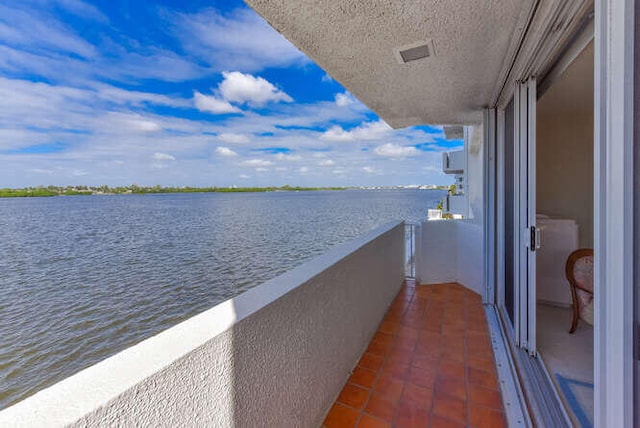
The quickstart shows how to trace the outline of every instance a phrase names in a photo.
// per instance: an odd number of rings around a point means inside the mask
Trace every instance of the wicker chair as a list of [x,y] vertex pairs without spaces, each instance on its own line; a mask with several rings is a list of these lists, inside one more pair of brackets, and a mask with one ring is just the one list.
[[580,317],[581,319],[585,307],[591,303],[593,299],[594,280],[593,269],[593,249],[578,249],[571,253],[567,260],[565,268],[566,277],[570,285],[573,304],[573,317],[571,327],[568,333],[573,333],[576,329]]

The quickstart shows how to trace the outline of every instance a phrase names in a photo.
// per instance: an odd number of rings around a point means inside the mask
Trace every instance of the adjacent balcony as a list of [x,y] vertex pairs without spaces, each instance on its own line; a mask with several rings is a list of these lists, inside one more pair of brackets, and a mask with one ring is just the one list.
[[109,358],[0,412],[0,426],[102,425],[259,427],[305,427],[466,426],[475,427],[504,425],[504,413],[484,311],[478,294],[458,284],[418,285],[406,280],[406,261],[416,259],[406,251],[426,245],[408,244],[403,222],[385,225],[263,284]]

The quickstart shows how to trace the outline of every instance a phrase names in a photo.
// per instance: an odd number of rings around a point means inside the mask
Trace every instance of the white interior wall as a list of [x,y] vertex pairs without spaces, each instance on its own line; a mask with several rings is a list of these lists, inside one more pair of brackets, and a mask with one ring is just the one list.
[[579,227],[579,247],[593,248],[593,185],[594,157],[593,146],[594,120],[593,95],[594,73],[594,49],[592,41],[539,100],[537,104],[537,211],[558,218],[575,219]]

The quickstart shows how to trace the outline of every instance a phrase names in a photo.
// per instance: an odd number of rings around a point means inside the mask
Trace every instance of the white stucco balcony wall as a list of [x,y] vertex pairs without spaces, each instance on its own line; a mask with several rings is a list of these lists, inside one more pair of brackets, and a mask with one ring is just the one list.
[[296,268],[117,354],[0,412],[0,426],[175,426],[263,426],[286,427],[319,426],[377,328],[404,279],[404,224],[395,222],[381,227]]
[[451,282],[457,282],[483,295],[485,288],[485,239],[483,227],[484,223],[483,210],[485,197],[484,178],[485,171],[483,143],[483,128],[480,124],[473,126],[465,126],[464,131],[465,174],[467,179],[467,186],[464,196],[451,196],[450,201],[458,201],[464,204],[463,208],[458,207],[459,212],[465,212],[465,220],[455,220],[427,221],[420,225],[416,240],[416,275],[421,284],[431,284]]
[[420,226],[420,232],[416,239],[416,276],[421,284],[435,284],[453,282],[457,282],[481,294],[484,289],[483,231],[481,226],[469,220],[439,220],[423,222]]

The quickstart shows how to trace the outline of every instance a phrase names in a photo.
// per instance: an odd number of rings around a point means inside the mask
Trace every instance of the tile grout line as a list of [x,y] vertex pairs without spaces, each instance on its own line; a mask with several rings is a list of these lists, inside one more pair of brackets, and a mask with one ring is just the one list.
[[[451,419],[451,414],[435,415],[435,403],[439,390],[444,398],[449,397],[446,381],[454,381],[458,378],[453,371],[446,376],[440,371],[443,360],[445,329],[447,336],[447,343],[454,345],[459,337],[462,341],[462,354],[465,416],[463,424],[468,428],[472,427],[471,409],[476,407],[499,413],[504,417],[504,405],[495,407],[493,402],[472,404],[470,394],[471,383],[470,378],[472,357],[479,357],[479,363],[485,357],[471,351],[481,349],[483,333],[487,330],[486,319],[481,312],[484,329],[476,324],[470,326],[471,320],[480,321],[476,315],[476,299],[472,299],[470,294],[454,290],[447,292],[439,288],[427,286],[421,290],[416,283],[411,288],[405,283],[384,316],[383,323],[389,314],[393,320],[386,320],[396,327],[388,329],[393,333],[380,332],[380,325],[373,336],[383,333],[381,340],[375,347],[384,350],[379,354],[373,354],[380,362],[369,388],[354,383],[353,385],[367,390],[367,395],[360,410],[336,400],[338,404],[358,414],[353,420],[356,427],[368,420],[395,427],[401,422],[401,409],[405,409],[406,415],[415,421],[424,423],[424,427],[435,427],[434,416],[446,421],[461,423],[460,419]],[[410,380],[413,366],[417,359],[417,352],[419,345],[425,348],[429,366],[434,369],[430,390],[428,406],[426,400],[403,400]],[[374,393],[379,393],[382,401],[392,403],[390,410],[394,411],[388,420],[366,412]],[[378,389],[386,369],[390,369],[388,386],[385,390],[392,395],[383,394]],[[486,386],[482,377],[478,386],[495,391],[495,387]],[[452,352],[451,363],[458,363],[457,352]],[[426,411],[426,418],[414,412],[413,405],[422,412]],[[385,400],[395,395],[400,383],[398,400]],[[483,364],[475,369],[489,373]],[[388,345],[379,346],[390,338]],[[484,419],[482,410],[477,416]],[[406,371],[397,370],[406,365]],[[403,407],[403,402],[407,402],[407,407]],[[373,370],[360,366],[361,369]],[[438,389],[439,383],[443,390]],[[459,328],[463,330],[456,334]],[[437,343],[432,339],[437,338]]]
[[[445,303],[442,314],[438,319],[439,325],[440,323],[438,334],[439,334],[438,351],[438,355],[436,360],[438,368],[442,359],[442,340],[443,316],[446,309],[446,303]],[[433,428],[433,421],[435,400],[436,396],[435,387],[435,379],[431,389],[432,397],[429,410],[429,426]]]
[[[400,397],[395,409],[394,416],[392,419],[391,426],[394,427],[397,423],[398,416],[400,404],[406,388],[407,380],[407,374],[405,374],[405,378],[402,383]],[[403,325],[402,322],[405,318],[408,312],[410,312],[415,298],[416,300],[416,290],[414,282],[413,292],[410,301],[401,318],[401,326]],[[417,340],[413,345],[413,350],[411,350],[411,358],[409,364],[409,371],[411,371],[412,363],[415,356],[415,349],[417,345]]]
[[[406,317],[408,313],[412,311],[412,307],[416,298],[416,289],[414,283],[413,291],[409,303],[402,316],[401,322],[401,326],[403,325],[402,322]],[[394,416],[391,423],[392,427],[397,423],[399,408],[400,401],[398,401],[395,409]],[[407,374],[405,374],[399,400],[403,397],[407,382]],[[409,364],[409,372],[411,369],[411,365],[415,356],[414,353],[417,343],[414,343],[414,346],[411,352],[411,358]]]
[[471,427],[470,416],[469,377],[469,366],[468,331],[468,309],[467,300],[466,296],[463,296],[464,325],[464,371],[465,393],[466,401],[465,405],[466,409],[466,417],[467,427]]
[[[362,419],[365,414],[378,420],[383,420],[375,416],[366,413],[366,409],[373,394],[378,381],[381,377],[382,369],[389,357],[389,349],[387,349],[382,357],[382,361],[376,373],[376,376],[370,389],[369,387],[369,392],[362,409],[359,413],[355,426],[358,427]],[[400,317],[400,322],[398,323],[401,327],[404,318],[411,305],[415,296],[415,288],[407,305],[407,307],[403,311]],[[405,283],[394,299],[392,306],[395,302],[395,299],[399,296],[408,288],[405,281]],[[398,330],[397,328],[393,334],[392,346],[397,339],[398,335]],[[392,427],[395,419],[395,413],[397,413],[397,409],[396,407],[391,423]],[[389,308],[385,314],[386,319],[390,309]],[[380,332],[379,327],[374,336]],[[384,318],[382,322],[385,322]]]

